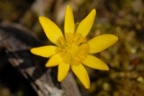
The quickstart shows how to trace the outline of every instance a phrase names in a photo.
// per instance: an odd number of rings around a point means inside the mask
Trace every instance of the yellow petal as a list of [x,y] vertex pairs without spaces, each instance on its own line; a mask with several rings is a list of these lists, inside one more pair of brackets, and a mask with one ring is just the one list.
[[51,67],[59,65],[63,60],[60,53],[53,55],[48,61],[45,66],[47,67]]
[[109,70],[109,67],[102,61],[94,56],[91,55],[87,55],[86,59],[83,61],[83,64],[91,68],[102,70]]
[[56,50],[60,48],[57,47],[55,46],[41,46],[43,47],[38,47],[30,49],[31,53],[32,53],[39,56],[46,57],[47,57],[47,58],[56,53]]
[[40,22],[44,30],[46,35],[49,39],[50,41],[57,45],[59,45],[59,42],[60,38],[63,38],[63,35],[61,31],[57,25],[49,19],[45,17],[41,16],[42,17],[39,17]]
[[84,37],[89,33],[93,24],[95,19],[96,11],[94,8],[85,19],[81,21],[78,27],[77,26],[76,34],[80,34]]
[[72,63],[72,70],[82,83],[85,87],[85,88],[89,89],[90,86],[90,82],[88,74],[86,70],[83,66],[82,64],[74,65]]
[[61,82],[66,76],[70,68],[70,64],[71,63],[67,64],[64,62],[63,62],[59,64],[58,69],[58,81]]
[[88,41],[89,46],[90,48],[89,52],[92,53],[96,53],[102,51],[116,43],[118,39],[118,37],[114,35],[106,34],[104,35],[100,35]]
[[65,20],[65,24],[64,22],[65,26],[64,24],[65,35],[68,34],[72,34],[73,36],[75,29],[75,27],[73,13],[71,7],[68,5],[66,9]]

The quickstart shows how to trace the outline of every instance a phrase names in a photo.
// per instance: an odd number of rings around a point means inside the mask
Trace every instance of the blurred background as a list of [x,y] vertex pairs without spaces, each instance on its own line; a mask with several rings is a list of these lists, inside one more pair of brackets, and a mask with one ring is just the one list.
[[[97,9],[97,15],[94,24],[90,33],[88,36],[88,39],[101,34],[113,34],[119,37],[119,41],[113,46],[102,52],[95,55],[107,63],[110,68],[110,71],[103,71],[95,70],[87,68],[91,81],[91,86],[89,90],[86,90],[76,78],[79,88],[83,96],[144,96],[144,1],[142,0],[0,0],[0,23],[4,23],[11,22],[22,25],[30,30],[37,35],[40,40],[46,43],[49,43],[38,20],[38,16],[45,16],[53,20],[63,31],[63,22],[65,11],[66,5],[68,4],[72,7],[74,14],[75,22],[79,22],[93,9]],[[27,80],[22,77],[16,69],[11,66],[6,64],[7,65],[0,66],[0,96],[37,96]]]

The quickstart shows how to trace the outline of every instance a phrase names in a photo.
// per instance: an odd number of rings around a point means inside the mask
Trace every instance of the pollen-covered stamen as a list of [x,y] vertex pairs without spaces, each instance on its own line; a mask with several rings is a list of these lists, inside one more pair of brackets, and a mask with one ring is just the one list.
[[71,65],[72,64],[80,64],[78,63],[82,61],[86,58],[89,48],[89,47],[87,43],[83,43],[85,42],[85,40],[82,36],[77,34],[77,35],[74,36],[74,37],[69,34],[65,35],[67,36],[65,42],[65,44],[63,48],[63,52],[67,54],[70,58]]
[[70,55],[72,56],[76,54],[78,50],[78,46],[74,43],[70,44],[67,44],[65,47],[65,52]]

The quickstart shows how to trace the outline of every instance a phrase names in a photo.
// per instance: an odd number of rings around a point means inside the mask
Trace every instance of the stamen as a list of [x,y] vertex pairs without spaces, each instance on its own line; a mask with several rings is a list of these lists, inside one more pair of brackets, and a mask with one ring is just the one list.
[[[84,60],[86,57],[86,53],[88,52],[89,48],[88,44],[87,43],[85,44],[82,43],[86,42],[86,39],[80,35],[78,34],[73,37],[73,35],[69,34],[64,35],[66,36],[66,40],[65,41],[61,40],[60,43],[63,47],[63,52],[67,54],[66,57],[67,55],[70,59],[70,64],[80,64],[80,62]],[[64,61],[65,63],[65,60]]]

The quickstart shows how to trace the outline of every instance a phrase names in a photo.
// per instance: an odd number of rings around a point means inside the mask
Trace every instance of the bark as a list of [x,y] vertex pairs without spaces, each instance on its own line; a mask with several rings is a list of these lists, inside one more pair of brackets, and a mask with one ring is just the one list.
[[19,25],[15,24],[0,24],[0,54],[2,53],[6,56],[2,57],[5,59],[0,59],[0,62],[5,62],[5,60],[8,60],[12,66],[18,70],[25,78],[29,80],[30,83],[38,95],[39,96],[81,96],[77,85],[74,78],[73,74],[70,71],[69,73],[65,80],[61,83],[57,82],[57,67],[51,68],[45,68],[45,64],[48,60],[49,59],[36,56],[30,53],[29,49],[32,47],[40,46],[44,44],[40,42],[35,35],[33,35],[30,31]]

